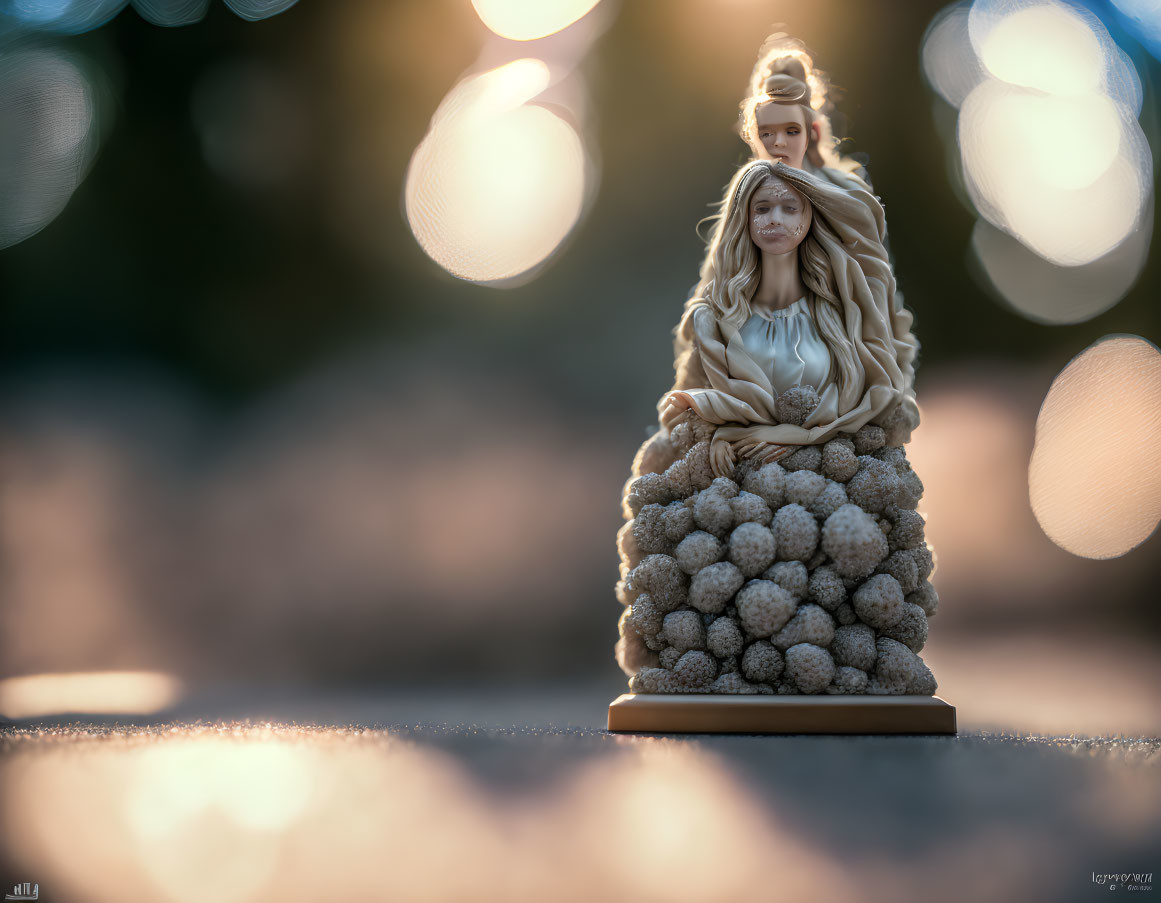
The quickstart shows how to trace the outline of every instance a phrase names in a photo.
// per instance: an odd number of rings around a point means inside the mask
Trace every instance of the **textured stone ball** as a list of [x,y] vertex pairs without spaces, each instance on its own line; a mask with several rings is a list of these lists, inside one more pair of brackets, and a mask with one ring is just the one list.
[[838,627],[831,644],[830,649],[836,662],[840,665],[854,667],[868,672],[874,668],[877,658],[876,638],[874,630],[865,624],[852,624]]
[[904,449],[887,445],[872,453],[875,458],[889,464],[895,468],[897,473],[901,475],[911,466],[906,456]]
[[677,455],[685,455],[694,444],[693,430],[688,420],[683,420],[677,424],[670,430],[669,435],[670,441]]
[[843,484],[832,480],[828,480],[824,489],[807,508],[815,517],[824,520],[840,508],[849,503],[848,495]]
[[933,554],[927,546],[924,545],[907,551],[913,558],[917,566],[918,576],[921,581],[926,580],[930,577],[934,569],[934,559]]
[[672,670],[682,685],[693,688],[702,687],[714,680],[717,675],[717,664],[713,657],[704,651],[687,651],[680,658]]
[[633,521],[625,523],[619,530],[617,534],[617,547],[622,565],[627,566],[630,570],[638,564],[644,555],[638,547],[633,534]]
[[914,557],[905,552],[896,552],[889,555],[878,567],[877,573],[889,574],[896,579],[905,595],[916,591],[919,585],[918,569],[915,562]]
[[731,499],[737,496],[740,491],[739,485],[732,480],[726,477],[716,477],[711,483],[707,490],[727,499]]
[[644,506],[650,504],[667,504],[672,498],[668,485],[662,474],[654,473],[645,473],[630,482],[625,497],[625,506],[629,509],[628,516],[633,516]]
[[784,668],[784,658],[781,652],[765,640],[759,640],[748,647],[742,659],[741,666],[741,672],[748,680],[767,683],[773,683],[782,675]]
[[889,627],[882,628],[881,635],[901,642],[914,652],[922,651],[928,637],[928,622],[927,617],[922,608],[915,604],[904,601],[904,614],[897,623]]
[[835,439],[823,445],[820,469],[822,474],[826,477],[837,482],[844,483],[854,476],[858,469],[858,461],[853,442],[848,439]]
[[728,617],[719,617],[711,623],[707,629],[707,648],[715,656],[720,659],[727,659],[741,652],[744,644],[742,632],[737,622]]
[[871,577],[853,593],[852,602],[855,612],[862,621],[872,627],[880,630],[898,624],[905,612],[903,592],[897,580],[889,575],[882,574]]
[[806,565],[800,561],[785,561],[773,564],[761,575],[763,579],[772,581],[783,587],[798,601],[805,599],[808,593],[809,575]]
[[779,463],[775,462],[764,465],[759,469],[748,474],[743,481],[742,488],[747,492],[755,494],[762,498],[773,511],[780,507],[784,501],[785,484],[786,472]]
[[937,612],[939,600],[936,590],[930,582],[923,580],[916,591],[905,597],[905,601],[919,606],[929,618]]
[[736,604],[741,624],[750,635],[756,637],[767,637],[781,629],[792,616],[798,604],[794,597],[779,585],[771,581],[752,580],[737,593]]
[[828,481],[822,475],[809,470],[801,470],[787,474],[786,480],[785,495],[786,502],[800,505],[808,509],[826,487]]
[[740,524],[752,522],[766,526],[770,524],[772,517],[772,512],[769,506],[762,497],[747,491],[742,491],[734,498],[729,501],[734,514],[735,523]]
[[843,580],[832,567],[824,565],[816,568],[810,574],[808,586],[808,597],[829,612],[834,612],[837,607],[847,599],[847,591]]
[[681,502],[673,502],[663,508],[661,524],[668,542],[672,547],[695,529],[692,510]]
[[717,429],[717,425],[708,422],[699,417],[693,416],[689,420],[695,444],[702,441],[710,441]]
[[826,690],[827,694],[838,695],[860,695],[866,693],[869,685],[868,675],[860,669],[844,665],[837,668],[833,683]]
[[916,509],[923,495],[924,489],[922,482],[914,470],[909,469],[900,475],[901,486],[896,499],[896,506],[905,509]]
[[869,689],[870,694],[883,695],[933,695],[937,688],[936,680],[930,670],[917,655],[900,642],[887,637],[879,637],[876,644],[878,653],[874,674]]
[[682,652],[692,649],[704,649],[706,644],[706,631],[703,621],[696,611],[683,610],[667,614],[663,621],[662,636],[670,646]]
[[795,614],[782,629],[772,636],[771,643],[781,650],[786,650],[795,645],[802,643],[807,643],[826,648],[833,640],[836,626],[830,614],[815,604],[808,603],[799,606]]
[[667,646],[658,653],[658,663],[661,667],[672,670],[684,652],[671,646]]
[[719,614],[742,586],[745,579],[738,568],[730,562],[723,561],[712,564],[697,572],[692,579],[688,598],[689,604],[701,612],[709,614]]
[[858,619],[850,602],[843,602],[834,610],[833,615],[838,624],[843,625],[850,625],[855,623]]
[[644,667],[656,667],[659,663],[659,657],[657,653],[649,649],[642,639],[631,626],[626,623],[626,619],[623,615],[619,625],[619,638],[615,646],[615,657],[618,664],[627,676],[631,676]]
[[801,643],[789,648],[785,653],[785,677],[793,683],[802,694],[815,694],[823,692],[833,681],[836,673],[836,667],[832,658],[826,649],[807,643]]
[[753,695],[759,692],[758,688],[744,679],[740,673],[734,672],[720,674],[718,678],[709,686],[709,691],[714,694],[733,695]]
[[628,623],[641,637],[652,637],[660,632],[664,613],[656,605],[648,593],[638,596],[629,610]]
[[852,503],[872,513],[881,514],[890,507],[895,506],[901,486],[900,479],[895,470],[891,465],[870,456],[862,456],[858,459],[860,466],[859,470],[846,484],[847,493]]
[[782,461],[784,469],[789,472],[795,472],[805,470],[817,472],[821,466],[822,453],[820,447],[813,445],[806,445],[801,447]]
[[854,504],[844,506],[826,519],[821,534],[823,551],[832,559],[834,570],[843,578],[858,578],[871,574],[888,553],[888,542],[876,521],[866,512]]
[[898,509],[895,514],[893,526],[888,536],[890,551],[908,550],[916,548],[924,544],[924,519],[916,510]]
[[820,403],[820,396],[813,386],[805,385],[792,387],[778,396],[775,401],[775,414],[780,423],[801,426]]
[[684,460],[686,464],[692,492],[698,492],[710,486],[714,478],[710,461],[710,442],[702,441],[694,444],[684,455]]
[[634,590],[638,593],[644,592],[649,594],[660,609],[667,612],[673,610],[686,602],[687,595],[688,577],[680,568],[676,560],[670,556],[662,554],[647,555],[631,573],[629,579]]
[[722,560],[725,554],[726,546],[722,541],[712,534],[704,531],[696,531],[691,533],[676,546],[674,557],[682,571],[692,576],[707,566]]
[[665,508],[658,504],[649,504],[642,507],[634,520],[632,529],[635,542],[638,548],[645,554],[667,553],[672,547],[665,528],[664,516]]
[[855,450],[858,455],[868,455],[883,447],[886,443],[886,433],[882,427],[871,424],[867,424],[857,430],[853,437]]
[[912,431],[918,426],[919,420],[918,410],[913,403],[900,403],[876,419],[880,425],[884,427],[888,445],[900,447],[910,441]]
[[729,499],[717,492],[712,485],[694,497],[693,510],[694,522],[698,529],[720,537],[726,536],[734,525],[734,512]]
[[678,456],[678,452],[672,442],[669,434],[664,431],[659,431],[655,433],[640,446],[632,464],[632,474],[638,475],[663,472]]
[[820,531],[816,519],[802,505],[788,504],[778,509],[774,516],[772,527],[776,542],[778,556],[779,560],[793,560],[808,561],[814,553],[818,545]]
[[685,456],[675,461],[664,471],[663,476],[672,498],[677,499],[685,499],[695,492],[690,475],[689,462]]
[[766,569],[774,561],[776,549],[774,536],[769,528],[754,522],[748,522],[740,525],[730,534],[727,553],[729,561],[736,565],[742,575],[748,578],[756,576]]
[[630,682],[630,690],[635,693],[669,693],[680,692],[683,688],[673,672],[662,668],[643,668]]

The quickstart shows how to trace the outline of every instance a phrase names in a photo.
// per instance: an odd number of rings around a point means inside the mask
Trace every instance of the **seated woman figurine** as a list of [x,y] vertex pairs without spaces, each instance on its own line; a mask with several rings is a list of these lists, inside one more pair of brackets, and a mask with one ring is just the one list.
[[[833,186],[783,163],[754,161],[742,168],[731,182],[697,285],[677,329],[675,386],[659,402],[660,424],[668,430],[689,410],[715,427],[710,460],[716,476],[731,475],[737,454],[765,463],[792,453],[797,446],[821,444],[843,432],[849,434],[884,414],[917,421],[912,386],[918,344],[910,331],[911,315],[896,302],[894,278],[884,245],[885,225],[881,205],[867,191]],[[819,399],[798,423],[779,416],[778,397],[795,387],[811,386]]]

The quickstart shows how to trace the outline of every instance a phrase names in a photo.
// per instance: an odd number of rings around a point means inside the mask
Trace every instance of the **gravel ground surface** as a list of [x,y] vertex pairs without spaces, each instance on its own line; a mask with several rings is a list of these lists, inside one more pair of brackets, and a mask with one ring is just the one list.
[[967,728],[958,737],[611,735],[601,729],[609,693],[583,688],[568,691],[346,692],[306,695],[210,694],[154,719],[19,722],[0,729],[0,783],[3,839],[0,883],[39,882],[41,901],[206,900],[700,900],[1088,900],[1131,892],[1150,899],[1157,889],[1134,891],[1120,877],[1161,868],[1161,741],[1156,738],[1049,736]]

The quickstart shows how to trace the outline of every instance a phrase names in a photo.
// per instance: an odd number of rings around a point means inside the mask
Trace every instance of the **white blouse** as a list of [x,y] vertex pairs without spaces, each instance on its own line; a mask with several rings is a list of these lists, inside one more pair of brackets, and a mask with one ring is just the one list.
[[745,349],[769,378],[775,394],[780,394],[797,385],[810,385],[821,393],[823,386],[830,374],[832,363],[829,350],[819,333],[807,305],[807,298],[803,297],[786,308],[767,312],[753,312],[740,331]]

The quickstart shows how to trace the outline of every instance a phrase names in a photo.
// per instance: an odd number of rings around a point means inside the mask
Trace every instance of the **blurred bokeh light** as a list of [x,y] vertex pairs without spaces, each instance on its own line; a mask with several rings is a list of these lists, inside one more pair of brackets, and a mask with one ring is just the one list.
[[996,78],[1012,84],[1035,88],[1050,94],[1089,95],[1100,88],[1105,65],[1101,44],[1087,23],[1073,10],[1063,5],[984,2],[973,3],[969,24],[982,62]]
[[550,86],[551,72],[546,63],[529,57],[467,79],[455,87],[436,111],[429,131],[415,151],[407,175],[405,198],[407,217],[417,241],[434,261],[455,276],[477,282],[497,283],[519,277],[543,262],[561,243],[579,219],[585,197],[586,160],[580,137],[572,126],[552,110],[529,103]]
[[1058,266],[1039,256],[1010,235],[982,219],[977,220],[972,232],[971,247],[999,299],[1026,318],[1044,324],[1067,324],[1084,322],[1104,313],[1127,295],[1147,263],[1152,235],[1153,217],[1150,209],[1139,227],[1115,250],[1091,263],[1072,267]]
[[921,59],[924,73],[930,85],[952,106],[959,107],[975,87],[985,76],[984,69],[971,45],[968,33],[969,6],[965,3],[946,7],[934,18],[925,35],[921,49]]
[[0,54],[0,249],[17,243],[40,231],[61,212],[86,174],[95,156],[99,139],[98,93],[81,63],[65,51],[44,47],[21,49]]
[[[1134,117],[1105,96],[1093,94],[1076,97],[1048,95],[989,79],[976,87],[960,109],[960,146],[969,187],[983,216],[1008,231],[1049,262],[1064,266],[1087,265],[1115,249],[1137,229],[1151,190],[1150,153]],[[1069,141],[1083,141],[1083,148],[1069,148]]]
[[152,714],[172,706],[181,698],[182,683],[170,675],[159,673],[127,672],[90,672],[30,675],[0,680],[0,716],[12,719],[24,719],[75,713],[133,715]]
[[166,27],[173,27],[193,24],[201,21],[207,13],[211,0],[132,0],[133,6],[140,15],[151,23]]
[[[0,35],[9,28],[60,34],[79,34],[99,28],[114,19],[125,7],[132,6],[142,18],[154,25],[168,27],[192,25],[203,20],[214,0],[0,0]],[[299,0],[221,0],[225,5],[240,17],[249,21],[258,21],[284,12],[296,4]]]
[[1120,14],[1129,29],[1155,57],[1161,58],[1161,3],[1156,0],[1111,0],[1111,4]]
[[[956,167],[952,178],[962,177],[970,200],[984,221],[973,233],[972,251],[995,292],[1014,310],[1042,323],[1082,322],[1108,309],[1126,294],[1143,269],[1152,233],[1152,153],[1137,117],[1142,108],[1144,88],[1130,57],[1116,44],[1099,18],[1079,5],[1058,2],[977,0],[947,7],[934,18],[922,43],[922,61],[927,82],[947,102],[958,109],[957,143],[962,169]],[[1005,241],[995,230],[1006,232],[1014,241]],[[1077,268],[1073,280],[1064,269]]]
[[1110,558],[1125,554],[1145,540],[1155,529],[1161,516],[1161,437],[1161,352],[1151,343],[1137,336],[1108,336],[1088,348],[1064,369],[1053,383],[1037,418],[1036,443],[1028,470],[1032,508],[1045,533],[1060,546],[1077,555],[1093,558]]
[[485,25],[499,36],[513,40],[524,41],[533,40],[549,36],[567,27],[589,13],[601,0],[556,0],[550,3],[539,0],[472,0],[472,4]]

